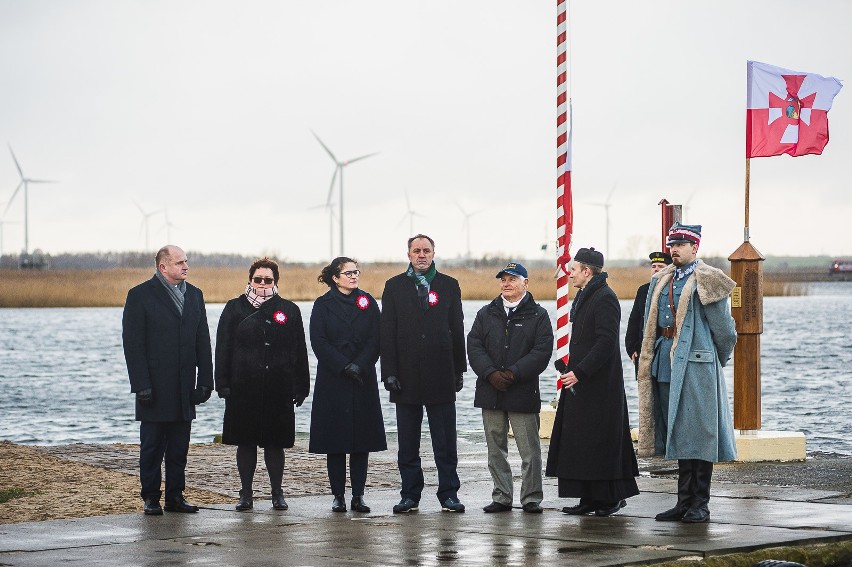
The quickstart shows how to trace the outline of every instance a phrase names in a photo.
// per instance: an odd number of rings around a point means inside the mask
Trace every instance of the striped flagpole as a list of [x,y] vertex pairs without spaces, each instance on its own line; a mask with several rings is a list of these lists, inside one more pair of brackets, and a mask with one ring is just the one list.
[[[570,282],[568,277],[570,269],[570,249],[573,220],[571,185],[571,106],[568,94],[568,63],[567,18],[568,0],[557,0],[557,231],[557,319],[556,338],[557,358],[567,363],[569,347],[569,307]],[[557,389],[562,385],[558,381]]]

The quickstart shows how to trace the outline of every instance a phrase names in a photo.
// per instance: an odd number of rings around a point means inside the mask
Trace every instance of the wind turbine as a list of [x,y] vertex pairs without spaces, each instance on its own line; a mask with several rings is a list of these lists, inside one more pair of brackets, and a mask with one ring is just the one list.
[[682,222],[686,223],[688,219],[687,214],[690,202],[691,202],[697,191],[698,190],[694,190],[684,204],[682,208],[683,212],[682,217],[683,217]]
[[423,217],[423,215],[417,213],[411,208],[410,201],[407,191],[405,191],[406,207],[406,211],[407,211],[400,221],[397,226],[406,220],[406,217],[409,221],[409,235],[414,235],[414,231],[413,227],[414,217]]
[[339,175],[339,217],[340,255],[344,255],[344,210],[343,187],[344,168],[349,165],[377,154],[377,152],[342,161],[338,160],[328,147],[322,141],[315,132],[311,131],[314,136],[335,163],[335,168],[329,190],[329,194],[326,203],[330,203],[335,181]]
[[326,203],[309,207],[309,209],[316,209],[320,208],[327,209],[329,214],[329,259],[334,258],[333,247],[334,243],[333,232],[334,221],[336,217],[334,209],[334,204],[330,200],[331,194],[330,192],[329,199]]
[[4,216],[11,206],[19,190],[24,187],[24,251],[25,255],[29,255],[28,232],[28,185],[31,183],[56,183],[58,181],[33,179],[25,176],[10,145],[8,145],[12,157],[20,176],[21,180],[11,197],[4,212]]
[[5,225],[10,224],[19,224],[15,221],[5,221],[0,218],[0,259],[4,254],[4,243],[3,245],[4,238],[3,234]]
[[458,202],[456,202],[456,207],[460,210],[464,217],[463,228],[466,232],[467,250],[467,259],[471,259],[470,240],[470,218],[484,211],[484,209],[469,213],[464,210]]
[[163,211],[165,222],[164,227],[166,230],[166,236],[167,244],[171,244],[171,228],[178,228],[169,220],[168,214],[167,207],[164,207]]
[[144,211],[140,205],[134,201],[134,203],[142,215],[143,219],[140,225],[140,233],[144,227],[145,237],[145,246],[146,252],[149,248],[149,220],[151,216],[158,213],[163,211],[162,209],[149,212]]
[[605,222],[606,240],[605,253],[606,259],[610,259],[610,220],[609,209],[611,205],[611,198],[616,188],[617,184],[614,184],[604,203],[591,203],[592,205],[604,207],[605,213]]

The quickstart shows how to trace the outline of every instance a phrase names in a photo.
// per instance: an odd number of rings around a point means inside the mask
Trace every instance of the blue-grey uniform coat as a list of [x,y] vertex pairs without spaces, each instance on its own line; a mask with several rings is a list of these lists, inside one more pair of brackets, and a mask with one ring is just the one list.
[[209,332],[202,291],[187,282],[182,315],[163,284],[155,277],[136,286],[129,291],[123,312],[122,327],[123,345],[132,393],[151,388],[153,392],[153,402],[144,406],[136,401],[136,420],[157,422],[190,421],[196,417],[192,394],[197,385],[213,388],[213,365]]
[[675,335],[671,352],[672,369],[667,432],[655,426],[660,421],[656,416],[661,409],[654,395],[651,370],[657,333],[657,314],[660,295],[673,276],[676,266],[671,265],[654,275],[651,281],[645,308],[645,326],[638,374],[640,406],[639,456],[663,455],[668,459],[697,459],[713,462],[728,461],[737,458],[731,413],[722,369],[731,357],[737,338],[734,320],[730,313],[727,299],[735,284],[727,275],[699,260],[694,272],[688,277],[676,309]]

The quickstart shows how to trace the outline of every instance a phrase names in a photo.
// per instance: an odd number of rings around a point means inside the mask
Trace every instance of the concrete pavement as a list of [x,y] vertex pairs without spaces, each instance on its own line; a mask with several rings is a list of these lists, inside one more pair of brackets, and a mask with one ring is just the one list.
[[[638,479],[642,494],[631,499],[619,514],[608,518],[566,516],[558,510],[576,502],[557,499],[555,478],[545,480],[545,514],[525,514],[518,508],[506,513],[484,514],[480,508],[490,502],[491,484],[481,447],[461,447],[460,472],[463,483],[460,497],[467,506],[466,514],[443,513],[434,494],[435,475],[424,454],[427,482],[419,512],[395,516],[390,509],[400,499],[396,490],[368,490],[365,499],[372,508],[372,514],[331,513],[331,496],[288,496],[290,511],[272,511],[269,500],[256,501],[255,511],[238,514],[231,504],[202,509],[198,514],[167,513],[159,518],[134,514],[0,526],[0,565],[119,565],[123,566],[202,565],[434,565],[450,563],[461,565],[608,565],[647,564],[687,557],[699,558],[771,547],[852,541],[852,505],[842,492],[715,482],[712,486],[711,523],[695,525],[654,522],[654,515],[674,504],[675,480],[645,476]],[[515,457],[512,469],[518,473],[521,466]]]

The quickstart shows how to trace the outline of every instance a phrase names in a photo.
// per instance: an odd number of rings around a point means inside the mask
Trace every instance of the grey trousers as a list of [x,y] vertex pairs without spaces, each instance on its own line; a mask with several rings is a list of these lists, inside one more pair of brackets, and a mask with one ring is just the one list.
[[507,412],[502,410],[482,409],[483,423],[488,452],[488,466],[494,485],[492,500],[505,505],[513,505],[513,476],[508,460],[508,431],[510,422],[522,462],[521,473],[522,480],[520,498],[521,505],[531,502],[540,503],[543,499],[542,468],[541,448],[539,435],[540,417],[538,413],[529,413]]

